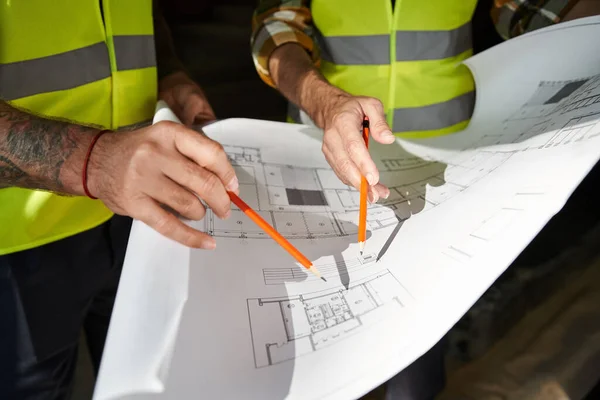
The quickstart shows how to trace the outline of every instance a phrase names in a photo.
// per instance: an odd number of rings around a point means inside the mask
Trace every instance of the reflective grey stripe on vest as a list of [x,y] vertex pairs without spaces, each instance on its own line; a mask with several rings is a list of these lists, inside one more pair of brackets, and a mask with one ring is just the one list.
[[472,48],[472,37],[471,22],[453,30],[445,31],[396,31],[396,61],[412,61],[441,59],[456,56]]
[[65,90],[110,77],[111,73],[107,46],[103,42],[86,47],[55,55],[30,60],[7,64],[0,64],[0,98],[7,100],[12,100],[41,93]]
[[318,41],[321,52],[322,59],[339,65],[377,65],[390,63],[390,48],[389,35],[373,35],[371,36],[336,36],[318,37]]
[[[4,100],[13,100],[37,94],[70,89],[107,78],[111,76],[110,61],[107,46],[103,41],[83,48],[45,57],[7,64],[0,64],[0,98]],[[118,70],[124,70],[156,66],[154,43],[152,35],[140,35],[138,36],[117,36],[113,37]]]
[[393,111],[393,132],[398,133],[403,132],[418,131],[437,130],[445,128],[467,120],[471,118],[475,102],[475,92],[472,91],[447,101],[426,106],[410,108],[398,108]]
[[[396,61],[412,61],[441,59],[459,55],[472,47],[472,37],[471,24],[470,22],[458,28],[446,31],[396,31]],[[390,46],[389,35],[347,36],[318,36],[317,40],[324,60],[340,65],[384,65],[390,63]]]
[[113,37],[113,41],[117,65],[117,70],[125,70],[138,69],[156,66],[156,58],[154,40],[152,35],[124,35]]

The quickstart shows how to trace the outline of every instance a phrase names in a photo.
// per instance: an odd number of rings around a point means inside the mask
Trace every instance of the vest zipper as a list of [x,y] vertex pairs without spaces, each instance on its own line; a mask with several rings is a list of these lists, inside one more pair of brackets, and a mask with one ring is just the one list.
[[100,15],[102,20],[103,25],[105,24],[104,15],[103,7],[102,4],[102,0],[98,0],[99,6]]
[[98,0],[101,12],[105,35],[105,40],[108,52],[111,69],[111,124],[110,128],[115,130],[117,118],[116,111],[118,107],[115,91],[115,81],[114,76],[117,70],[116,56],[115,56],[112,26],[110,18],[110,4],[109,0]]

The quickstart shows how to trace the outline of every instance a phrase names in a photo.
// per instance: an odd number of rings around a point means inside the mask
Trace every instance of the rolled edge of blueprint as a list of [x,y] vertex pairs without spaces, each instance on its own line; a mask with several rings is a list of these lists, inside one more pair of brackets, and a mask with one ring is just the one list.
[[159,100],[156,105],[155,110],[155,114],[152,123],[155,124],[162,121],[168,121],[175,122],[180,124],[182,123],[180,120],[169,107],[165,101]]
[[[160,393],[164,392],[175,343],[188,293],[189,269],[189,249],[173,241],[168,241],[160,246],[166,249],[163,253],[156,254],[147,250],[164,241],[161,235],[148,227],[140,221],[134,220],[132,226],[123,268],[120,284],[129,289],[118,291],[107,337],[105,348],[111,347],[112,351],[104,352],[93,396],[94,400],[122,399],[146,393]],[[164,101],[157,101],[153,123],[164,121],[181,122]],[[135,308],[116,306],[122,303],[136,304]],[[140,315],[151,315],[155,318],[140,318]]]

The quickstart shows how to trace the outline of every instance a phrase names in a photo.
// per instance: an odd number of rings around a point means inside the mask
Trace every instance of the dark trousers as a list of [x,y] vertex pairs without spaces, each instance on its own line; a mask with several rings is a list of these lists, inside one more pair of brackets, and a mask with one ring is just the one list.
[[84,328],[92,361],[97,372],[99,365],[115,297],[132,220],[118,215],[107,222],[86,232],[40,247],[0,257],[0,399],[6,400],[53,399],[67,399],[70,395],[76,363],[80,331]]

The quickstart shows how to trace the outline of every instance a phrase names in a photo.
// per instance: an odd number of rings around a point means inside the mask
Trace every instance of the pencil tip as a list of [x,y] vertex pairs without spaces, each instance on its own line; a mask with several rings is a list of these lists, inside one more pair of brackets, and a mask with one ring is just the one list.
[[318,278],[323,279],[323,278],[319,272],[314,265],[311,265],[309,269],[309,271],[313,273]]
[[326,282],[328,281],[323,277],[321,277],[321,281],[322,279],[325,283]]

